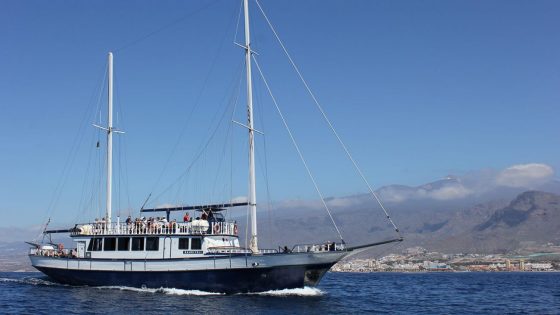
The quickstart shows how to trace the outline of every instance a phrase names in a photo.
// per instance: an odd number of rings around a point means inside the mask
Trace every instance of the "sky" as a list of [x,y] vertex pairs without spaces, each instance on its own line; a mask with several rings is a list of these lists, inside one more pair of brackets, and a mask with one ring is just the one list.
[[[23,213],[36,225],[51,214],[65,220],[77,220],[79,214],[94,218],[103,208],[104,135],[90,125],[106,123],[105,69],[107,52],[115,52],[115,126],[127,134],[115,136],[115,208],[125,214],[140,207],[150,193],[149,206],[220,201],[247,195],[246,130],[230,121],[246,122],[243,51],[232,42],[243,43],[242,24],[237,23],[240,1],[23,1],[2,1],[0,13],[0,206],[4,225],[19,221]],[[443,177],[487,170],[503,171],[517,165],[544,164],[549,178],[560,168],[560,38],[559,1],[279,1],[261,0],[262,5],[317,98],[374,188],[395,184],[417,186]],[[252,0],[252,38],[257,60],[325,196],[344,196],[367,191],[290,65]],[[257,136],[258,202],[318,198],[254,66],[255,127],[265,134]]]

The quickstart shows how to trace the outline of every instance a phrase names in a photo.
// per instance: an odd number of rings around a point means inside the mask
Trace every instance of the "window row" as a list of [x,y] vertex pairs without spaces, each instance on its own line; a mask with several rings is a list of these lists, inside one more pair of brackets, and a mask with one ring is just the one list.
[[[103,238],[92,238],[89,243],[88,247],[88,251],[139,251],[159,251],[159,237],[105,237]],[[202,238],[184,238],[179,238],[178,249],[185,250],[191,249],[192,250],[200,250],[202,247]]]

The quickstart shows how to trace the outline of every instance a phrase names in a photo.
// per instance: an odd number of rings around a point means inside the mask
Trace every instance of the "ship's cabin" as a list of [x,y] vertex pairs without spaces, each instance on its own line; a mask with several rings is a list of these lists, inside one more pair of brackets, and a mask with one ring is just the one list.
[[[228,220],[223,214],[225,207],[232,206],[247,205],[243,204],[235,204],[189,207],[144,209],[140,212],[166,212],[166,217],[145,217],[133,218],[129,217],[122,223],[118,217],[116,222],[107,223],[103,220],[96,220],[92,223],[76,224],[72,229],[46,231],[46,233],[69,233],[76,245],[73,249],[64,249],[60,243],[57,249],[55,244],[41,246],[36,243],[30,254],[68,258],[141,260],[199,258],[208,255],[233,255],[252,254],[251,250],[241,247],[238,238],[238,226],[236,220]],[[344,244],[336,244],[331,241],[324,244],[312,245],[296,245],[291,249],[285,248],[273,249],[259,249],[259,254],[267,254],[299,252],[315,252],[341,250],[345,249]],[[176,219],[170,220],[170,211],[185,211],[185,216],[181,223]],[[188,210],[194,210],[193,218],[186,215]]]

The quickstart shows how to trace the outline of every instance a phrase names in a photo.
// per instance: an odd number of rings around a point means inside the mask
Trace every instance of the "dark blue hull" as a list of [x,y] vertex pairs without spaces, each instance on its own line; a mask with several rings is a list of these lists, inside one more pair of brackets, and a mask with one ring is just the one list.
[[305,265],[262,268],[251,268],[193,271],[107,271],[77,270],[41,267],[36,268],[57,282],[72,285],[107,286],[120,286],[157,288],[161,287],[224,293],[228,294],[266,291],[273,290],[299,288],[317,285],[321,278],[330,268],[333,264],[323,264],[319,265]]

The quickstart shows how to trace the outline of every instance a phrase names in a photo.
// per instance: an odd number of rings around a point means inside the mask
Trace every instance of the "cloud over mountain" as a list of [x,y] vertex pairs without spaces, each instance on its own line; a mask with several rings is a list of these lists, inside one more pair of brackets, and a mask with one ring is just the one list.
[[[509,199],[524,191],[536,189],[560,194],[560,182],[554,179],[554,170],[550,165],[535,163],[513,165],[502,170],[485,169],[469,172],[460,176],[449,176],[436,181],[415,187],[403,185],[390,185],[379,188],[376,192],[383,203],[390,203],[394,205],[402,205],[421,202],[424,207],[469,207],[475,204],[492,200]],[[325,202],[331,208],[341,210],[368,207],[375,203],[370,194],[359,194],[348,196],[326,198]],[[273,207],[285,210],[306,210],[323,209],[322,201],[316,199],[292,199],[276,203]]]
[[513,165],[500,171],[492,170],[482,170],[470,172],[460,177],[454,176],[449,176],[444,179],[431,183],[416,187],[402,186],[395,185],[380,188],[378,191],[384,201],[397,203],[412,200],[437,200],[441,201],[463,199],[463,198],[479,196],[501,190],[513,188],[526,189],[534,189],[553,181],[554,170],[550,165],[535,163]]
[[511,187],[519,187],[532,188],[536,185],[540,185],[550,180],[554,174],[553,168],[545,164],[530,163],[532,164],[521,164],[512,166],[500,172],[496,178],[496,183],[499,185]]

